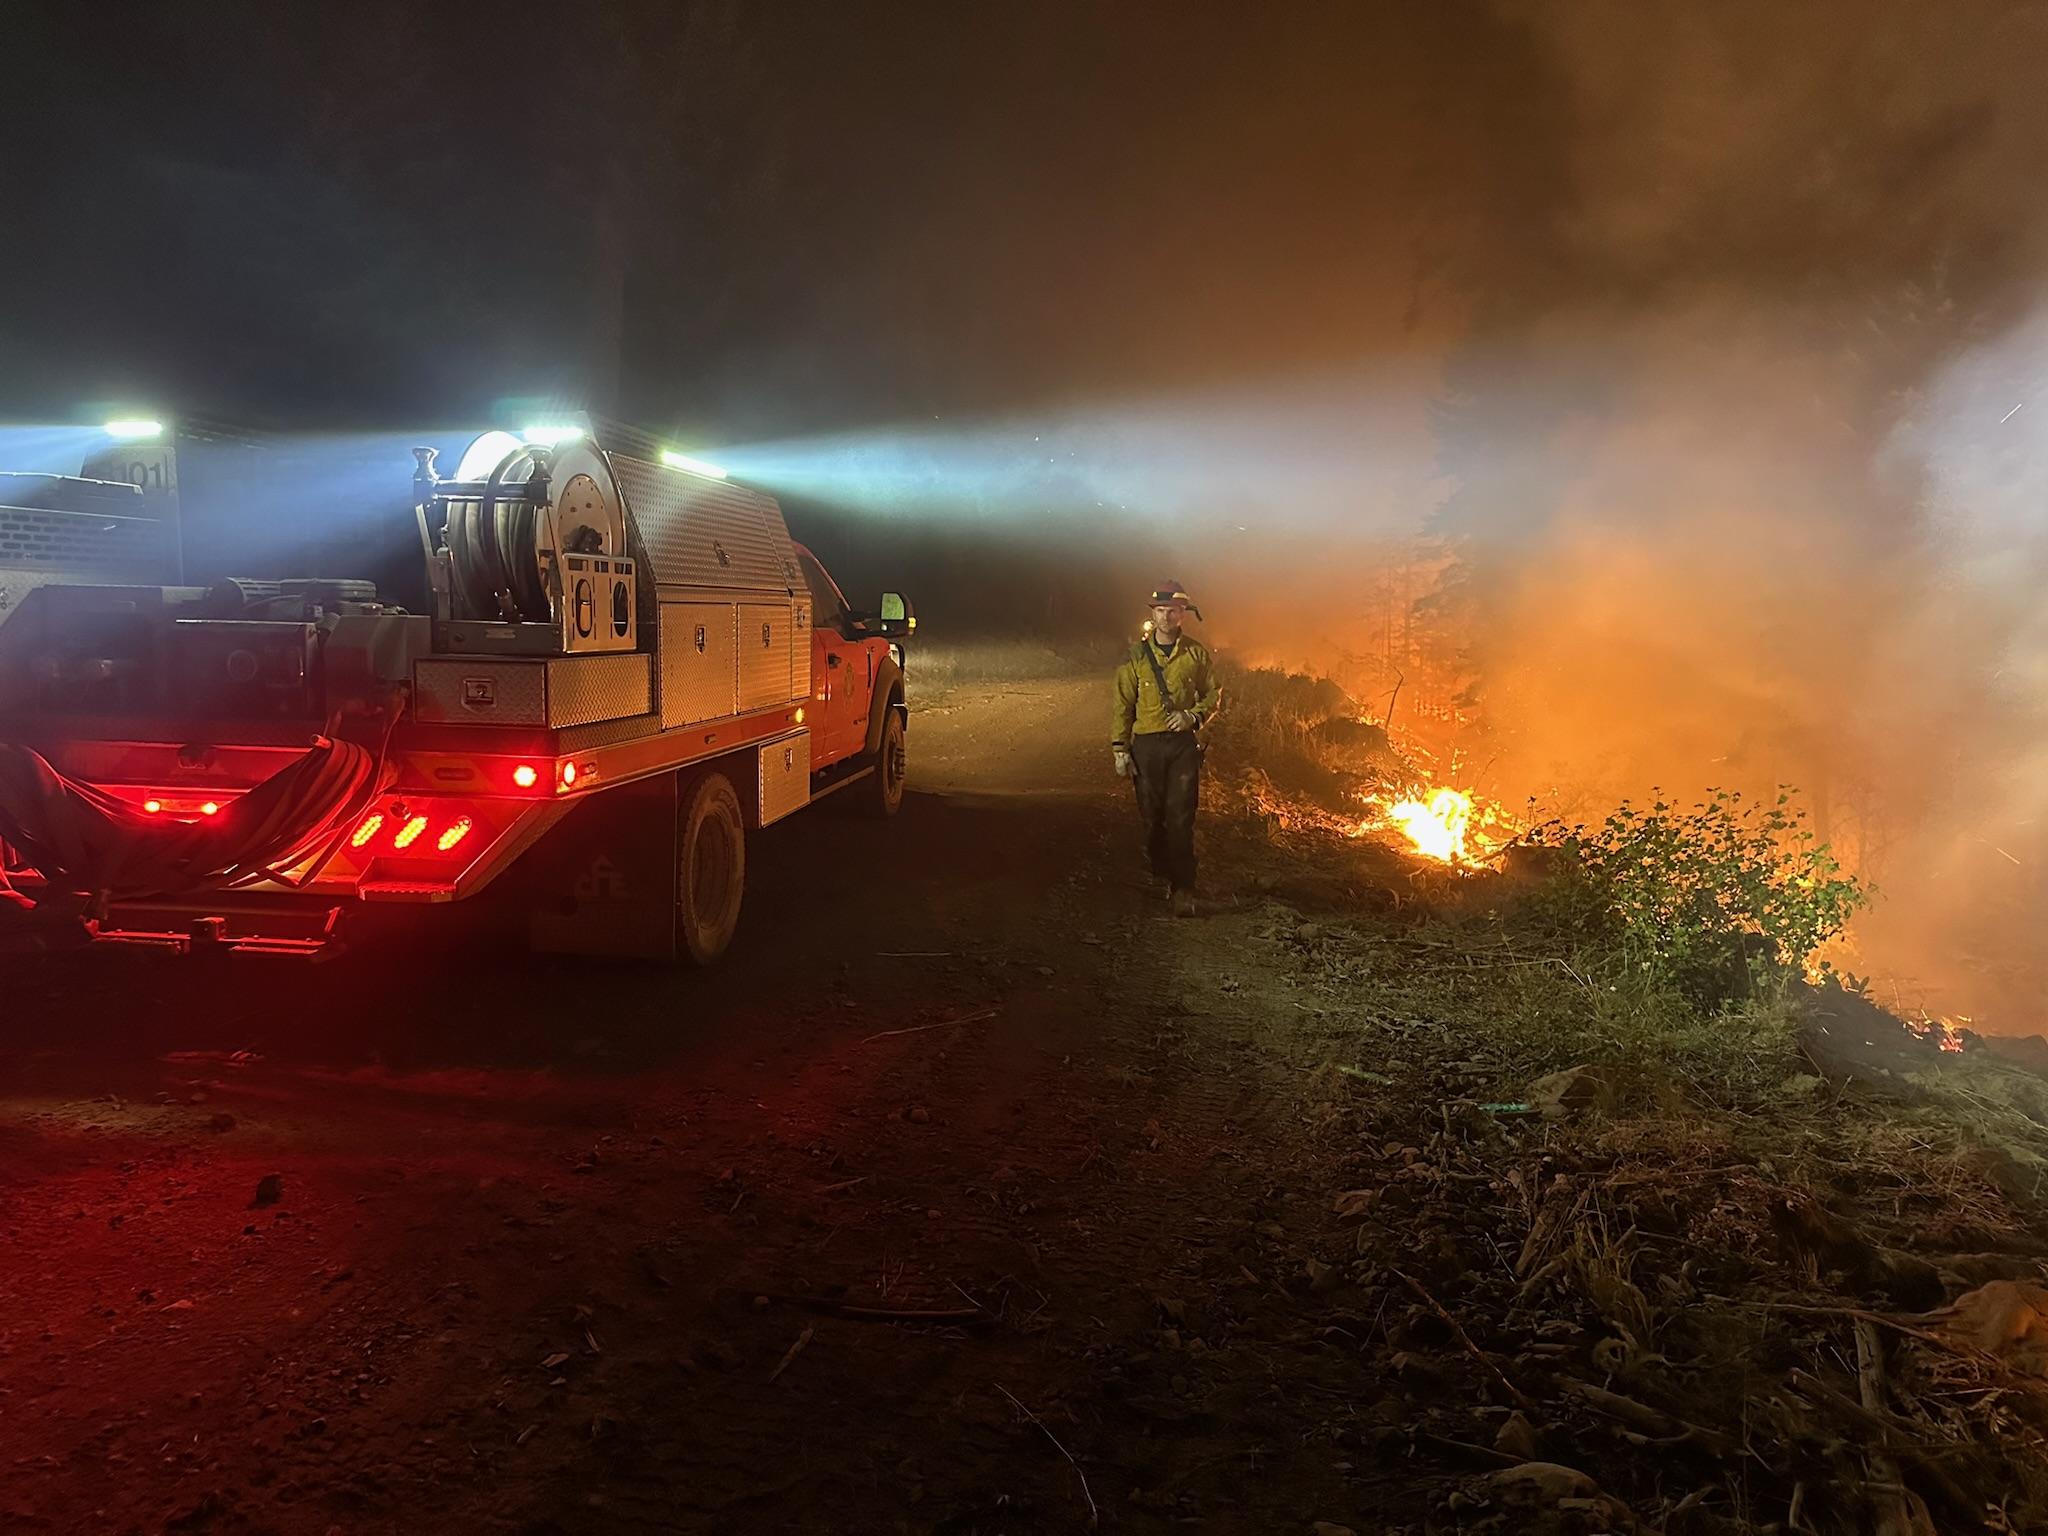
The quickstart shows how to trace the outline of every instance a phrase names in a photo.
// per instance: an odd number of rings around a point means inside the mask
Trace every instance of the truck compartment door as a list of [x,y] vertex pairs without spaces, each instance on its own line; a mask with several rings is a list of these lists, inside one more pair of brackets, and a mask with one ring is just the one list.
[[732,603],[662,602],[661,611],[660,656],[661,666],[660,717],[664,729],[730,716],[736,708],[736,608]]
[[791,702],[794,671],[791,653],[793,605],[786,601],[779,603],[751,603],[738,606],[738,708],[741,713]]

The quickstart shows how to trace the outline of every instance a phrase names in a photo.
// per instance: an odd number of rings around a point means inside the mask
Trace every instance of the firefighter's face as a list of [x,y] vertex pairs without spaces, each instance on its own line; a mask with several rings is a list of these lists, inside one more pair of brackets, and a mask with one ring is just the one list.
[[1164,639],[1171,639],[1181,631],[1185,610],[1180,604],[1161,604],[1152,609],[1153,627],[1154,633]]

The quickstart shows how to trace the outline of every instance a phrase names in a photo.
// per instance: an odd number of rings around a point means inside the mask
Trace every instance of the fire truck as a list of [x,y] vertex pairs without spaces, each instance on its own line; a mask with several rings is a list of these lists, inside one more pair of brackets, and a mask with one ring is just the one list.
[[[901,593],[855,610],[811,551],[792,540],[777,501],[625,427],[476,436],[447,475],[435,448],[413,449],[408,540],[425,612],[401,606],[365,577],[242,575],[188,585],[82,579],[79,569],[26,587],[0,624],[0,929],[197,950],[325,955],[384,916],[512,890],[530,942],[540,950],[711,963],[729,947],[741,914],[748,835],[828,797],[883,819],[900,809],[907,761],[904,650],[917,621]],[[40,522],[89,544],[141,510],[124,488],[89,479],[59,489],[85,509],[36,508]]]

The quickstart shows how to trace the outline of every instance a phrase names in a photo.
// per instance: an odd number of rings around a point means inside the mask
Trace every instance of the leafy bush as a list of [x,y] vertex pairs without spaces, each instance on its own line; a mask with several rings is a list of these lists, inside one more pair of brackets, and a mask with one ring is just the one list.
[[1797,973],[1871,896],[1858,879],[1845,873],[1785,791],[1770,805],[1747,801],[1738,791],[1716,791],[1710,800],[1683,810],[1661,799],[1642,809],[1627,801],[1595,828],[1550,821],[1535,828],[1524,841],[1562,854],[1549,894],[1551,908],[1591,944],[1612,950],[1629,976],[1709,1004],[1757,993]]

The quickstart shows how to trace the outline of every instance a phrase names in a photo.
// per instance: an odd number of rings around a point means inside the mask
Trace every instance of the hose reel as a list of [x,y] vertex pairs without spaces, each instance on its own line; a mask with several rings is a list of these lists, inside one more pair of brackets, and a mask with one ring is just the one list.
[[[565,651],[634,649],[635,567],[629,553],[627,511],[605,454],[582,439],[549,448],[520,442],[507,433],[488,433],[469,445],[453,482],[442,482],[439,492],[448,513],[443,537],[450,568],[451,618],[548,625],[559,631]],[[612,622],[615,613],[628,616],[623,625]]]

